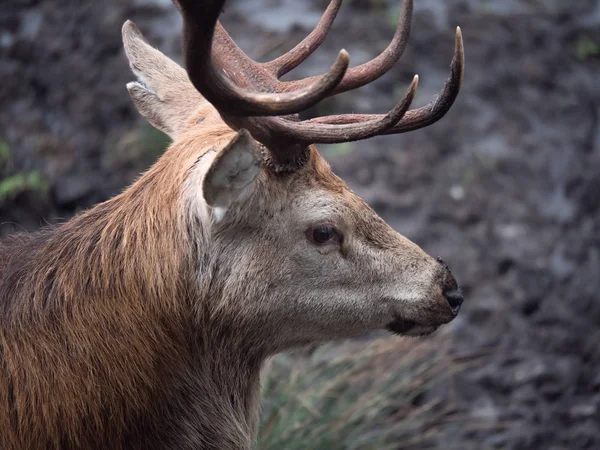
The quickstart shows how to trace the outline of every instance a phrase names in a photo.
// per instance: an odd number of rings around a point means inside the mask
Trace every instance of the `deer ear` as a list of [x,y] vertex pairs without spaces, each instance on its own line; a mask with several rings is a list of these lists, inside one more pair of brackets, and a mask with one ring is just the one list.
[[245,194],[249,194],[262,167],[262,160],[259,146],[247,130],[241,129],[237,134],[215,158],[207,172],[203,182],[203,193],[205,201],[213,210],[218,220],[222,217],[231,204]]
[[158,50],[152,47],[146,42],[142,33],[134,23],[128,20],[123,26],[122,33],[125,52],[133,72],[138,77],[138,81],[128,83],[127,88],[136,107],[143,117],[147,119],[153,126],[169,135],[172,139],[176,138],[203,99],[200,93],[194,88],[185,70]]

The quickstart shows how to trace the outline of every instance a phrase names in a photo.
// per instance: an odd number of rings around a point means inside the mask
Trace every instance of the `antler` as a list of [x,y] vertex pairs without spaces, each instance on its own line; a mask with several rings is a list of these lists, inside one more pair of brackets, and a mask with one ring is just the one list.
[[385,115],[373,115],[364,120],[350,120],[345,123],[337,122],[337,124],[324,124],[317,122],[306,121],[300,122],[292,122],[281,119],[276,119],[272,122],[271,130],[294,141],[307,144],[318,143],[332,143],[347,142],[365,139],[384,133],[400,121],[407,111],[411,104],[417,89],[419,77],[415,75],[404,97],[392,110]]
[[[333,91],[332,95],[352,90],[365,85],[375,80],[385,74],[401,57],[406,47],[410,33],[412,13],[413,9],[413,0],[404,0],[397,27],[393,39],[385,50],[375,58],[370,61],[350,69],[346,73],[343,79]],[[306,86],[314,82],[319,77],[310,77],[302,80],[279,83],[278,88],[278,92],[285,92]],[[294,58],[294,49],[284,55],[268,64],[274,64],[286,56],[291,59]],[[330,7],[336,3],[342,3],[333,0]],[[320,23],[315,30],[316,31],[323,25]],[[329,24],[324,33],[328,31]],[[298,64],[303,60],[298,59]],[[294,64],[297,61],[293,59]]]
[[278,78],[289,72],[300,64],[314,52],[322,43],[325,39],[336,17],[343,0],[332,0],[315,29],[301,42],[285,54],[276,59],[264,64],[265,69],[273,73]]
[[[464,71],[464,52],[462,34],[460,27],[457,27],[456,32],[454,54],[451,65],[451,73],[445,84],[444,88],[439,92],[436,99],[425,106],[420,108],[408,111],[402,119],[393,126],[381,132],[381,134],[398,134],[422,128],[432,124],[436,122],[444,116],[449,110],[457,97],[461,87]],[[335,124],[342,125],[377,120],[385,116],[378,114],[344,114],[316,118],[305,121],[314,124]]]
[[187,70],[191,81],[204,97],[221,112],[235,116],[265,116],[294,114],[306,109],[323,99],[339,84],[348,66],[350,56],[342,49],[328,72],[309,87],[283,94],[273,94],[248,91],[233,84],[213,62],[211,55],[215,24],[226,0],[202,2],[191,0],[179,0],[175,2],[182,14],[184,25],[184,56]]
[[455,100],[461,87],[464,68],[464,55],[461,31],[457,28],[454,54],[449,78],[435,101],[424,107],[408,111],[418,84],[417,75],[401,101],[386,115],[345,114],[299,121],[297,114],[329,96],[360,87],[380,77],[394,65],[404,52],[410,32],[413,0],[404,0],[397,28],[391,43],[379,56],[364,64],[348,69],[349,55],[342,49],[327,74],[296,81],[282,82],[277,79],[300,64],[322,43],[333,23],[341,4],[341,0],[332,0],[316,28],[299,44],[283,56],[266,63],[256,63],[240,49],[216,20],[226,0],[173,0],[183,16],[184,28],[184,57],[189,77],[196,88],[219,112],[224,120],[234,129],[247,128],[255,138],[266,146],[270,154],[270,163],[275,171],[292,170],[303,162],[308,144],[345,142],[364,139],[381,134],[401,133],[430,125],[445,115]]

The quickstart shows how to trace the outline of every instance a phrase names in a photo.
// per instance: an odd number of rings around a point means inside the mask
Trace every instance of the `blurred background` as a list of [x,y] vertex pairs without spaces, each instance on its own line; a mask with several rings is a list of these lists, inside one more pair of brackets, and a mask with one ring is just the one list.
[[[461,25],[465,39],[466,68],[464,88],[450,113],[436,125],[412,133],[320,148],[337,172],[396,229],[450,265],[467,297],[459,318],[435,336],[419,340],[379,335],[279,356],[266,367],[264,409],[258,448],[271,449],[600,449],[600,0],[416,0],[411,39],[404,57],[386,76],[364,88],[335,97],[307,113],[313,115],[352,112],[375,113],[390,110],[416,72],[422,77],[415,106],[426,105],[443,85],[452,55],[454,28]],[[136,21],[151,43],[180,62],[180,19],[170,0],[2,0],[0,7],[0,236],[59,222],[121,191],[161,154],[169,140],[142,120],[130,101],[124,85],[133,79],[121,46],[120,27],[127,18]],[[229,0],[221,21],[248,55],[262,61],[278,56],[302,39],[317,22],[328,0]],[[327,40],[289,79],[318,74],[329,66],[340,48],[349,50],[352,65],[364,62],[384,50],[393,34],[402,0],[346,0]]]

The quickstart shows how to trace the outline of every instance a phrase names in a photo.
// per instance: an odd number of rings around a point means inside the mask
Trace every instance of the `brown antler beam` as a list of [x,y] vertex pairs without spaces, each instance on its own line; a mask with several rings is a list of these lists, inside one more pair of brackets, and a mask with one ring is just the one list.
[[349,63],[349,56],[345,50],[341,50],[336,60],[327,73],[310,83],[310,85],[289,93],[269,93],[253,92],[242,88],[233,83],[225,74],[223,70],[215,65],[212,59],[212,45],[216,23],[225,0],[204,1],[200,2],[193,0],[175,0],[182,15],[184,24],[184,57],[189,77],[198,91],[221,112],[234,116],[267,116],[295,114],[312,106],[330,94],[343,78]]

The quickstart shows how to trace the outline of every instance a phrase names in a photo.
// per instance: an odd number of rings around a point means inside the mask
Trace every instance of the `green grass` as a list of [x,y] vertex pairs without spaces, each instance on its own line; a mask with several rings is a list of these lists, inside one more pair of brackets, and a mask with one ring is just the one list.
[[460,368],[445,355],[445,346],[440,342],[447,342],[448,337],[422,340],[406,339],[391,336],[368,342],[350,342],[321,346],[310,355],[288,354],[280,355],[271,360],[265,371],[263,409],[257,449],[313,450],[424,449],[437,431],[437,425],[448,419],[448,409],[436,399],[422,404],[416,401],[420,395],[438,383],[442,383]]
[[46,195],[49,189],[48,183],[40,172],[36,171],[28,172],[18,173],[0,180],[0,205],[15,198],[20,194],[27,192],[32,192],[40,195],[41,196]]
[[23,172],[13,173],[13,164],[11,150],[7,142],[0,138],[0,206],[15,199],[19,195],[26,192],[30,192],[40,196],[47,195],[49,188],[48,184],[42,173],[38,171]]

